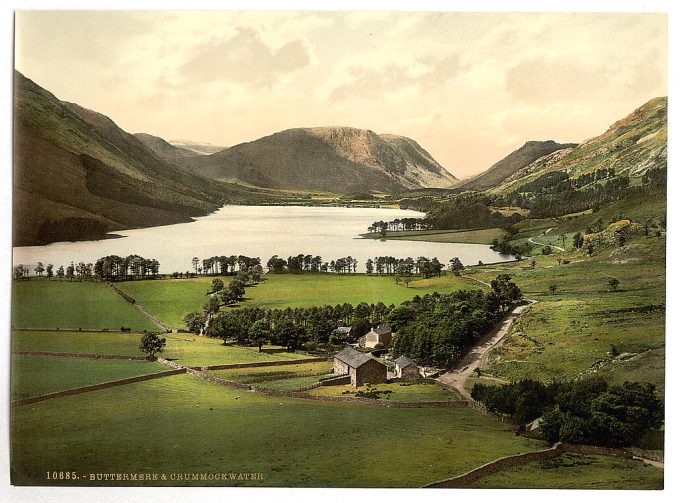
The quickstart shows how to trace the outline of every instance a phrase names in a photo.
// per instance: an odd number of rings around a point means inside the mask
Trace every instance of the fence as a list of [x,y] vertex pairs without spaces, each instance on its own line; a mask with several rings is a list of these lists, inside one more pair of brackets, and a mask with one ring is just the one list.
[[322,357],[320,358],[312,358],[292,360],[281,360],[265,362],[258,362],[216,365],[191,367],[194,370],[202,371],[217,370],[222,370],[257,367],[279,366],[321,362],[330,361],[330,358]]
[[138,356],[107,354],[95,354],[81,353],[59,352],[37,351],[13,351],[11,355],[24,356],[47,356],[58,357],[77,358],[100,359],[130,360],[141,361],[152,361],[154,360],[144,356]]

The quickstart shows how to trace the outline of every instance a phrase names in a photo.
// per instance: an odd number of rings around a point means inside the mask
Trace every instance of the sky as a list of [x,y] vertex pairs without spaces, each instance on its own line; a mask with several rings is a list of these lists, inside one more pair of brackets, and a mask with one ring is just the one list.
[[667,15],[647,13],[558,13],[274,12],[102,11],[18,11],[15,16],[15,68],[62,100],[75,102],[107,115],[128,132],[144,132],[172,140],[188,140],[230,146],[294,127],[349,126],[412,137],[459,179],[482,171],[531,139],[576,143],[597,135],[653,97],[667,95]]

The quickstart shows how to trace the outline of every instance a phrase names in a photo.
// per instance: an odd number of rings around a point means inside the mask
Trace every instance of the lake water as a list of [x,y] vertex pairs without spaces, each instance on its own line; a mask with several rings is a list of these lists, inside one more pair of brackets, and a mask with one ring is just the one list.
[[243,255],[262,258],[263,267],[270,257],[276,254],[283,258],[301,253],[321,256],[326,262],[351,255],[359,261],[358,271],[363,272],[366,259],[378,256],[392,256],[400,258],[424,256],[430,258],[436,257],[445,264],[456,255],[466,265],[512,260],[512,257],[494,252],[488,245],[437,243],[413,241],[360,239],[357,235],[367,232],[367,227],[375,221],[409,217],[422,217],[423,213],[397,209],[324,207],[268,206],[225,206],[214,213],[187,223],[115,232],[123,238],[88,241],[51,243],[45,246],[19,247],[13,249],[14,264],[33,265],[42,262],[66,267],[71,261],[88,263],[107,255],[125,256],[134,254],[157,259],[162,273],[193,270],[191,259],[195,256],[201,259],[213,256]]

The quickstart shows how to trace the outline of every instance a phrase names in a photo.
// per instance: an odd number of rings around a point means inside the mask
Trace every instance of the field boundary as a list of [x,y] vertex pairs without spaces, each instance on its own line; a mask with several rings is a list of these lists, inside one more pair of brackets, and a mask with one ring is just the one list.
[[558,457],[565,453],[604,455],[629,459],[636,459],[634,455],[627,450],[596,446],[559,443],[547,449],[502,457],[492,461],[458,476],[429,484],[422,487],[429,488],[459,488],[464,487],[482,478],[506,469],[538,461],[553,459]]
[[162,330],[167,333],[170,333],[174,330],[170,326],[163,322],[147,311],[140,305],[136,301],[135,299],[121,289],[116,286],[110,282],[105,283],[115,292],[122,297],[125,301],[129,303],[143,316],[153,323]]
[[11,331],[40,332],[77,332],[86,333],[90,332],[95,333],[129,334],[141,334],[145,331],[131,330],[127,330],[123,331],[119,329],[97,328],[43,328],[21,327],[16,327],[12,326]]
[[289,360],[280,360],[265,362],[236,363],[234,364],[223,364],[204,366],[197,366],[187,367],[196,370],[201,371],[220,370],[224,370],[244,368],[251,368],[273,366],[278,366],[293,365],[305,363],[315,363],[333,360],[329,357],[316,357],[318,358],[313,358]]
[[61,397],[86,393],[133,383],[166,377],[179,374],[186,373],[186,369],[174,369],[171,370],[127,378],[91,385],[51,393],[23,399],[13,400],[11,403],[11,407],[21,406],[40,402]]
[[82,353],[60,352],[38,351],[14,351],[10,354],[13,356],[37,356],[58,357],[75,358],[98,359],[126,360],[145,361],[156,361],[144,356],[134,355],[100,354]]

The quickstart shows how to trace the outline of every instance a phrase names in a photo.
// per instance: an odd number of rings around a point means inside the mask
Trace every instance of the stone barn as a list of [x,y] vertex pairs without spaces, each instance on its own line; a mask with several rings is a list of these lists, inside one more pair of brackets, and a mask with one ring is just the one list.
[[395,374],[397,378],[410,379],[417,379],[421,377],[420,368],[414,361],[407,357],[401,354],[395,361]]
[[351,386],[358,387],[366,383],[375,384],[384,383],[387,379],[387,367],[382,363],[368,355],[360,352],[350,347],[346,347],[334,357],[333,371],[335,375],[350,375]]
[[392,339],[392,332],[390,328],[384,325],[380,325],[374,328],[362,337],[359,341],[360,347],[373,348],[377,347],[379,345],[384,348],[389,347]]

